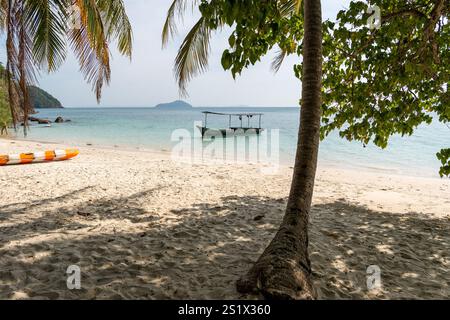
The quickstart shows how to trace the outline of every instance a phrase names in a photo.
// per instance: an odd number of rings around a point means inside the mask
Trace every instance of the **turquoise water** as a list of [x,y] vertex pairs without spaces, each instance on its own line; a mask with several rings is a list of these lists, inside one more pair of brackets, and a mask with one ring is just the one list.
[[[100,146],[134,147],[170,151],[177,142],[171,141],[172,132],[177,129],[185,129],[193,134],[195,130],[194,122],[203,120],[202,110],[211,110],[222,112],[264,112],[262,126],[273,133],[272,129],[279,129],[279,144],[281,163],[286,164],[293,164],[299,121],[299,110],[295,108],[198,108],[185,111],[169,111],[141,108],[69,108],[41,110],[37,117],[55,120],[58,115],[73,122],[61,124],[53,124],[51,128],[33,124],[27,138],[33,140],[64,143],[71,146],[91,144]],[[437,176],[440,164],[435,155],[441,148],[450,146],[450,128],[436,121],[430,126],[422,126],[410,137],[393,136],[386,151],[371,145],[364,148],[359,142],[349,142],[340,138],[336,133],[327,138],[321,145],[320,160],[322,164],[353,168],[359,168],[403,174],[426,176]],[[228,125],[228,118],[210,117],[208,127],[223,127]]]

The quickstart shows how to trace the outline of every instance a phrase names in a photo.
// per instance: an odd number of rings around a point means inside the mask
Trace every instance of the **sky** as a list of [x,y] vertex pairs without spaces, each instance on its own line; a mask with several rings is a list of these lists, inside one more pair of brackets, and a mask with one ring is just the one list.
[[[181,40],[195,20],[197,13],[190,15],[180,24],[178,36],[163,50],[161,46],[161,33],[167,10],[173,0],[124,0],[133,29],[134,47],[132,61],[122,56],[113,48],[111,61],[112,77],[110,85],[104,88],[100,106],[109,107],[151,107],[161,103],[180,99],[179,92],[173,73],[174,60]],[[242,75],[234,80],[229,72],[223,71],[220,61],[223,50],[227,48],[227,41],[230,31],[226,30],[214,34],[211,44],[209,71],[193,79],[188,88],[189,97],[182,99],[196,106],[239,106],[284,107],[297,105],[300,97],[301,83],[294,75],[293,66],[298,58],[294,56],[289,57],[276,75],[270,70],[270,63],[276,51],[270,53],[254,66],[244,71]],[[94,107],[99,106],[89,84],[85,82],[73,55],[69,53],[67,61],[57,72],[51,74],[41,73],[39,79],[39,86],[53,95],[67,107]],[[349,0],[322,0],[324,18],[334,19],[338,11],[347,7]],[[0,61],[5,62],[4,47],[0,55]]]

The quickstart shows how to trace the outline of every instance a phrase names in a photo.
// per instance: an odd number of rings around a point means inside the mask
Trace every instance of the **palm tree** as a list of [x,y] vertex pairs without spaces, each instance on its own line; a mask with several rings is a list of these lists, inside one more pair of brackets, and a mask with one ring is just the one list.
[[293,177],[290,194],[285,215],[281,227],[273,240],[261,257],[245,277],[238,282],[238,289],[243,292],[253,291],[259,285],[262,292],[266,297],[277,298],[311,299],[316,297],[311,278],[311,266],[308,251],[308,226],[317,167],[320,138],[322,94],[322,25],[321,4],[320,0],[304,0],[304,19],[303,64],[301,115]]
[[49,72],[57,70],[66,59],[68,46],[73,50],[80,64],[80,69],[88,83],[91,83],[98,101],[100,101],[103,85],[109,83],[111,75],[110,64],[110,52],[108,44],[113,41],[117,41],[119,52],[131,58],[132,46],[132,30],[122,0],[0,0],[0,26],[7,36],[6,43],[9,102],[14,125],[22,116],[26,125],[31,108],[28,92],[28,87],[36,82],[36,73],[43,69]]
[[[311,278],[311,267],[308,251],[308,226],[314,187],[318,156],[320,137],[322,94],[321,96],[322,76],[322,25],[321,4],[320,0],[303,0],[304,18],[303,69],[301,115],[296,156],[291,190],[284,218],[279,230],[275,237],[259,259],[245,276],[238,281],[237,290],[243,293],[251,293],[260,292],[267,298],[298,299],[314,299],[316,295]],[[175,71],[182,94],[185,92],[187,82],[196,74],[206,69],[208,59],[210,30],[204,22],[202,17],[194,26],[181,45],[175,64]],[[186,0],[175,0],[169,10],[167,19],[163,32],[163,44],[165,44],[170,35],[175,33],[174,18],[176,12],[182,12],[186,6]],[[279,0],[281,8],[288,14],[295,10],[299,12],[301,0]],[[284,56],[284,51],[275,61],[274,66],[278,67]],[[198,2],[193,0],[194,6]]]

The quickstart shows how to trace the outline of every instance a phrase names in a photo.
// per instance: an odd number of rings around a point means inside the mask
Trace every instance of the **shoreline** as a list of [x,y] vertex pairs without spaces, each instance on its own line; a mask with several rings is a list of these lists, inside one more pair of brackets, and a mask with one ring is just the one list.
[[[172,154],[169,150],[144,147],[129,147],[121,145],[112,145],[84,143],[84,145],[72,146],[79,143],[72,143],[58,142],[11,137],[0,137],[0,140],[23,142],[30,142],[45,145],[73,147],[79,149],[88,149],[93,150],[97,149],[102,150],[115,150],[121,152],[131,152],[146,153],[158,156],[167,159],[171,159]],[[333,169],[354,172],[362,172],[374,174],[381,174],[403,177],[440,180],[444,180],[448,178],[441,178],[438,174],[438,168],[436,168],[436,174],[416,174],[400,172],[395,168],[387,168],[375,167],[371,165],[363,166],[353,165],[355,166],[345,165],[344,163],[335,161],[323,160],[319,159],[319,169]],[[212,161],[211,165],[222,164],[264,164],[264,162],[260,163],[252,163],[248,161],[240,162],[234,161],[229,161],[213,158],[209,158],[207,160]],[[286,161],[280,161],[279,167],[285,169],[293,169],[293,162],[287,165]],[[200,159],[196,158],[192,158],[195,162],[192,164],[199,164]],[[186,157],[187,158],[178,159],[187,163],[190,158]],[[426,168],[427,172],[432,172],[432,169]],[[26,150],[22,152],[31,152],[34,150]],[[202,164],[207,165],[204,161]]]
[[[259,297],[251,296],[242,297],[235,290],[235,281],[246,272],[272,239],[283,217],[293,170],[283,166],[275,175],[265,175],[258,164],[187,164],[160,154],[82,147],[80,156],[69,161],[0,167],[2,203],[0,207],[0,268],[3,281],[0,287],[0,299],[253,299]],[[419,299],[425,296],[438,299],[450,298],[450,236],[448,232],[450,228],[450,181],[427,178],[409,177],[321,167],[318,172],[310,225],[310,251],[315,283],[320,299]],[[59,145],[13,140],[0,140],[1,149],[9,153],[40,148],[54,148]],[[70,265],[78,265],[82,273],[82,290],[67,291],[65,273]],[[366,288],[367,267],[377,265],[382,271],[382,291],[373,292]]]

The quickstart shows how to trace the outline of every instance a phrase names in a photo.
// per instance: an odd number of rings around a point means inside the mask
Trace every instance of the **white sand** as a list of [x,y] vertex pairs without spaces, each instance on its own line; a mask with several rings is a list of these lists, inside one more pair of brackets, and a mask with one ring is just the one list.
[[[88,148],[81,148],[81,155],[73,161],[29,165],[0,167],[0,299],[42,298],[57,299],[118,299],[229,299],[242,298],[235,290],[235,281],[246,271],[272,238],[282,218],[290,183],[291,169],[283,167],[277,176],[262,175],[259,165],[191,165],[173,161],[165,155],[155,153]],[[450,298],[450,180],[407,177],[331,168],[320,168],[311,220],[311,254],[316,284],[321,298],[423,298]],[[24,152],[53,149],[58,146],[33,142],[0,140],[0,153]],[[369,293],[366,283],[366,271],[369,265],[378,265],[381,270],[382,290]],[[66,268],[71,265],[79,265],[82,273],[82,289],[71,291],[66,288]]]

